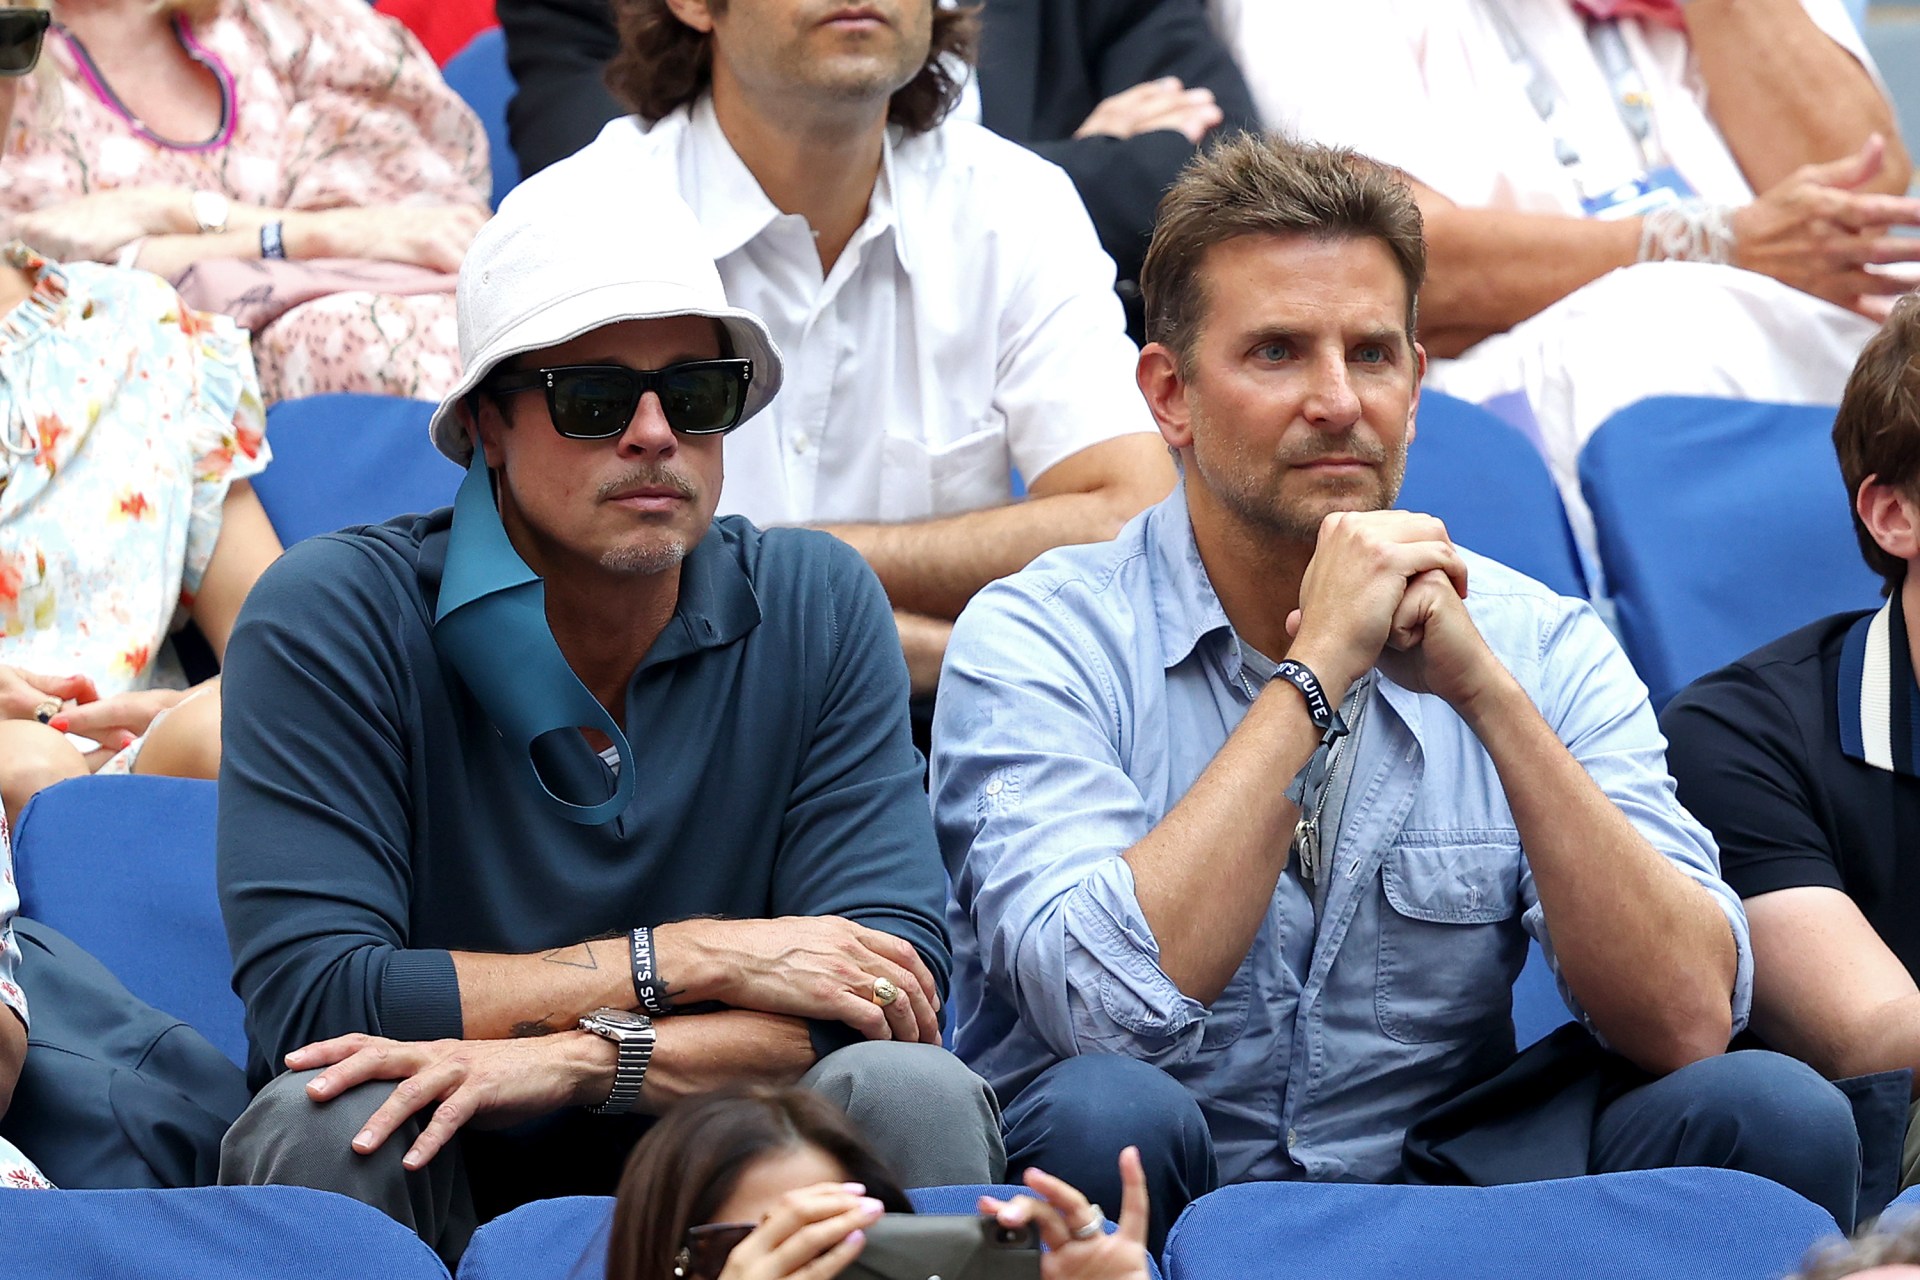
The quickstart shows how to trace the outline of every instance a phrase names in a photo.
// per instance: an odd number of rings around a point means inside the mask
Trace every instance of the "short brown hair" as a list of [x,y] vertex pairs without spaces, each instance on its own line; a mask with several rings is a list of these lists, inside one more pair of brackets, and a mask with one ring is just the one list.
[[[620,38],[619,50],[607,67],[606,82],[615,95],[646,119],[656,120],[695,100],[711,83],[712,34],[694,30],[675,17],[666,0],[611,0]],[[955,64],[969,66],[973,63],[978,35],[978,9],[934,7],[928,56],[915,77],[891,95],[888,119],[912,135],[936,128],[958,102],[965,81],[954,74]],[[726,0],[707,0],[711,11],[724,12]]]
[[1905,579],[1907,564],[1878,545],[1857,511],[1859,487],[1870,477],[1920,497],[1920,462],[1920,296],[1908,294],[1899,298],[1890,316],[1865,345],[1849,377],[1834,422],[1832,439],[1846,487],[1857,540],[1869,566],[1884,577],[1884,592],[1890,595]]
[[1220,142],[1190,162],[1161,201],[1141,275],[1148,339],[1171,348],[1184,369],[1188,368],[1207,302],[1199,267],[1209,247],[1247,235],[1303,235],[1318,239],[1371,237],[1382,241],[1396,259],[1407,288],[1406,329],[1410,342],[1416,332],[1418,295],[1427,267],[1422,217],[1411,190],[1399,172],[1348,149],[1244,132]]
[[618,1187],[607,1257],[607,1280],[655,1280],[673,1275],[674,1260],[689,1227],[709,1223],[751,1165],[764,1157],[810,1146],[829,1156],[889,1212],[913,1212],[900,1183],[837,1107],[817,1093],[801,1088],[749,1085],[724,1088],[690,1098],[669,1110],[634,1147]]

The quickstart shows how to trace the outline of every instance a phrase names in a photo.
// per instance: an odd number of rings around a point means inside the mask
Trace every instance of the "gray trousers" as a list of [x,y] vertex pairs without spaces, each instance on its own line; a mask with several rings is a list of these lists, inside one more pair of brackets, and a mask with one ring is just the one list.
[[[351,1140],[393,1091],[393,1082],[369,1082],[322,1104],[311,1101],[304,1086],[318,1071],[286,1072],[268,1084],[229,1130],[222,1144],[219,1180],[224,1185],[295,1185],[341,1193],[378,1208],[420,1235],[454,1269],[479,1223],[462,1138],[456,1138],[425,1169],[404,1170],[400,1160],[425,1123],[420,1117],[402,1126],[379,1150],[365,1157],[351,1150]],[[868,1041],[835,1052],[820,1060],[799,1082],[836,1102],[908,1187],[1000,1182],[1004,1176],[1005,1159],[998,1106],[990,1087],[940,1046]],[[541,1198],[544,1181],[538,1168],[528,1168],[525,1200]],[[641,1132],[644,1124],[623,1118],[587,1118],[625,1127],[623,1144]],[[597,1192],[611,1195],[615,1183],[610,1178]]]

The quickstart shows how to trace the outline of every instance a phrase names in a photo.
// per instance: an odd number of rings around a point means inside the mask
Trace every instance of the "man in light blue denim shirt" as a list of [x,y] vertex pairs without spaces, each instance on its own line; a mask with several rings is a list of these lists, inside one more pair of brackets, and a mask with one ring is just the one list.
[[1034,1163],[1111,1196],[1115,1150],[1139,1142],[1155,1194],[1156,1229],[1219,1179],[1395,1180],[1409,1123],[1513,1059],[1510,990],[1533,936],[1547,949],[1571,1009],[1648,1080],[1600,1110],[1587,1163],[1592,1170],[1724,1164],[1783,1180],[1851,1221],[1858,1145],[1844,1099],[1811,1071],[1776,1054],[1723,1054],[1751,1004],[1748,924],[1706,832],[1677,803],[1646,691],[1592,610],[1452,544],[1438,519],[1394,510],[1425,357],[1412,338],[1425,249],[1413,197],[1391,172],[1349,153],[1243,138],[1191,168],[1164,203],[1145,274],[1150,335],[1138,381],[1184,471],[1181,488],[1106,544],[1060,549],[978,595],[957,624],[937,700],[933,778],[936,821],[953,884],[958,1049],[1007,1105],[1009,1168]]

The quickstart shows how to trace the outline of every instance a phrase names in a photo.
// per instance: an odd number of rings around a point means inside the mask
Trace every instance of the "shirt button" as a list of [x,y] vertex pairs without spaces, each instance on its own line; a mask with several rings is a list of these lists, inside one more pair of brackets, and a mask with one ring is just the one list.
[[1285,1134],[1287,1143],[1290,1148],[1298,1144],[1298,1139],[1297,1130],[1289,1128]]
[[1002,779],[995,778],[988,781],[984,789],[985,793],[990,796],[998,795],[1002,791],[1004,784]]
[[791,441],[791,448],[795,454],[804,454],[809,449],[811,442],[809,437],[804,433],[797,433]]

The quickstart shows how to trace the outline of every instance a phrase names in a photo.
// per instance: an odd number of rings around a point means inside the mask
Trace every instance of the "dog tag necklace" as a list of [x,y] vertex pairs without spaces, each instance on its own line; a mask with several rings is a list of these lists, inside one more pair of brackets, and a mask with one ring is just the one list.
[[1310,886],[1319,882],[1324,868],[1323,861],[1324,847],[1321,826],[1333,780],[1349,743],[1357,738],[1366,709],[1367,703],[1359,697],[1361,690],[1356,688],[1354,696],[1357,703],[1350,718],[1351,731],[1336,741],[1331,750],[1325,775],[1316,791],[1310,816],[1304,806],[1294,829],[1292,843],[1301,879]]

